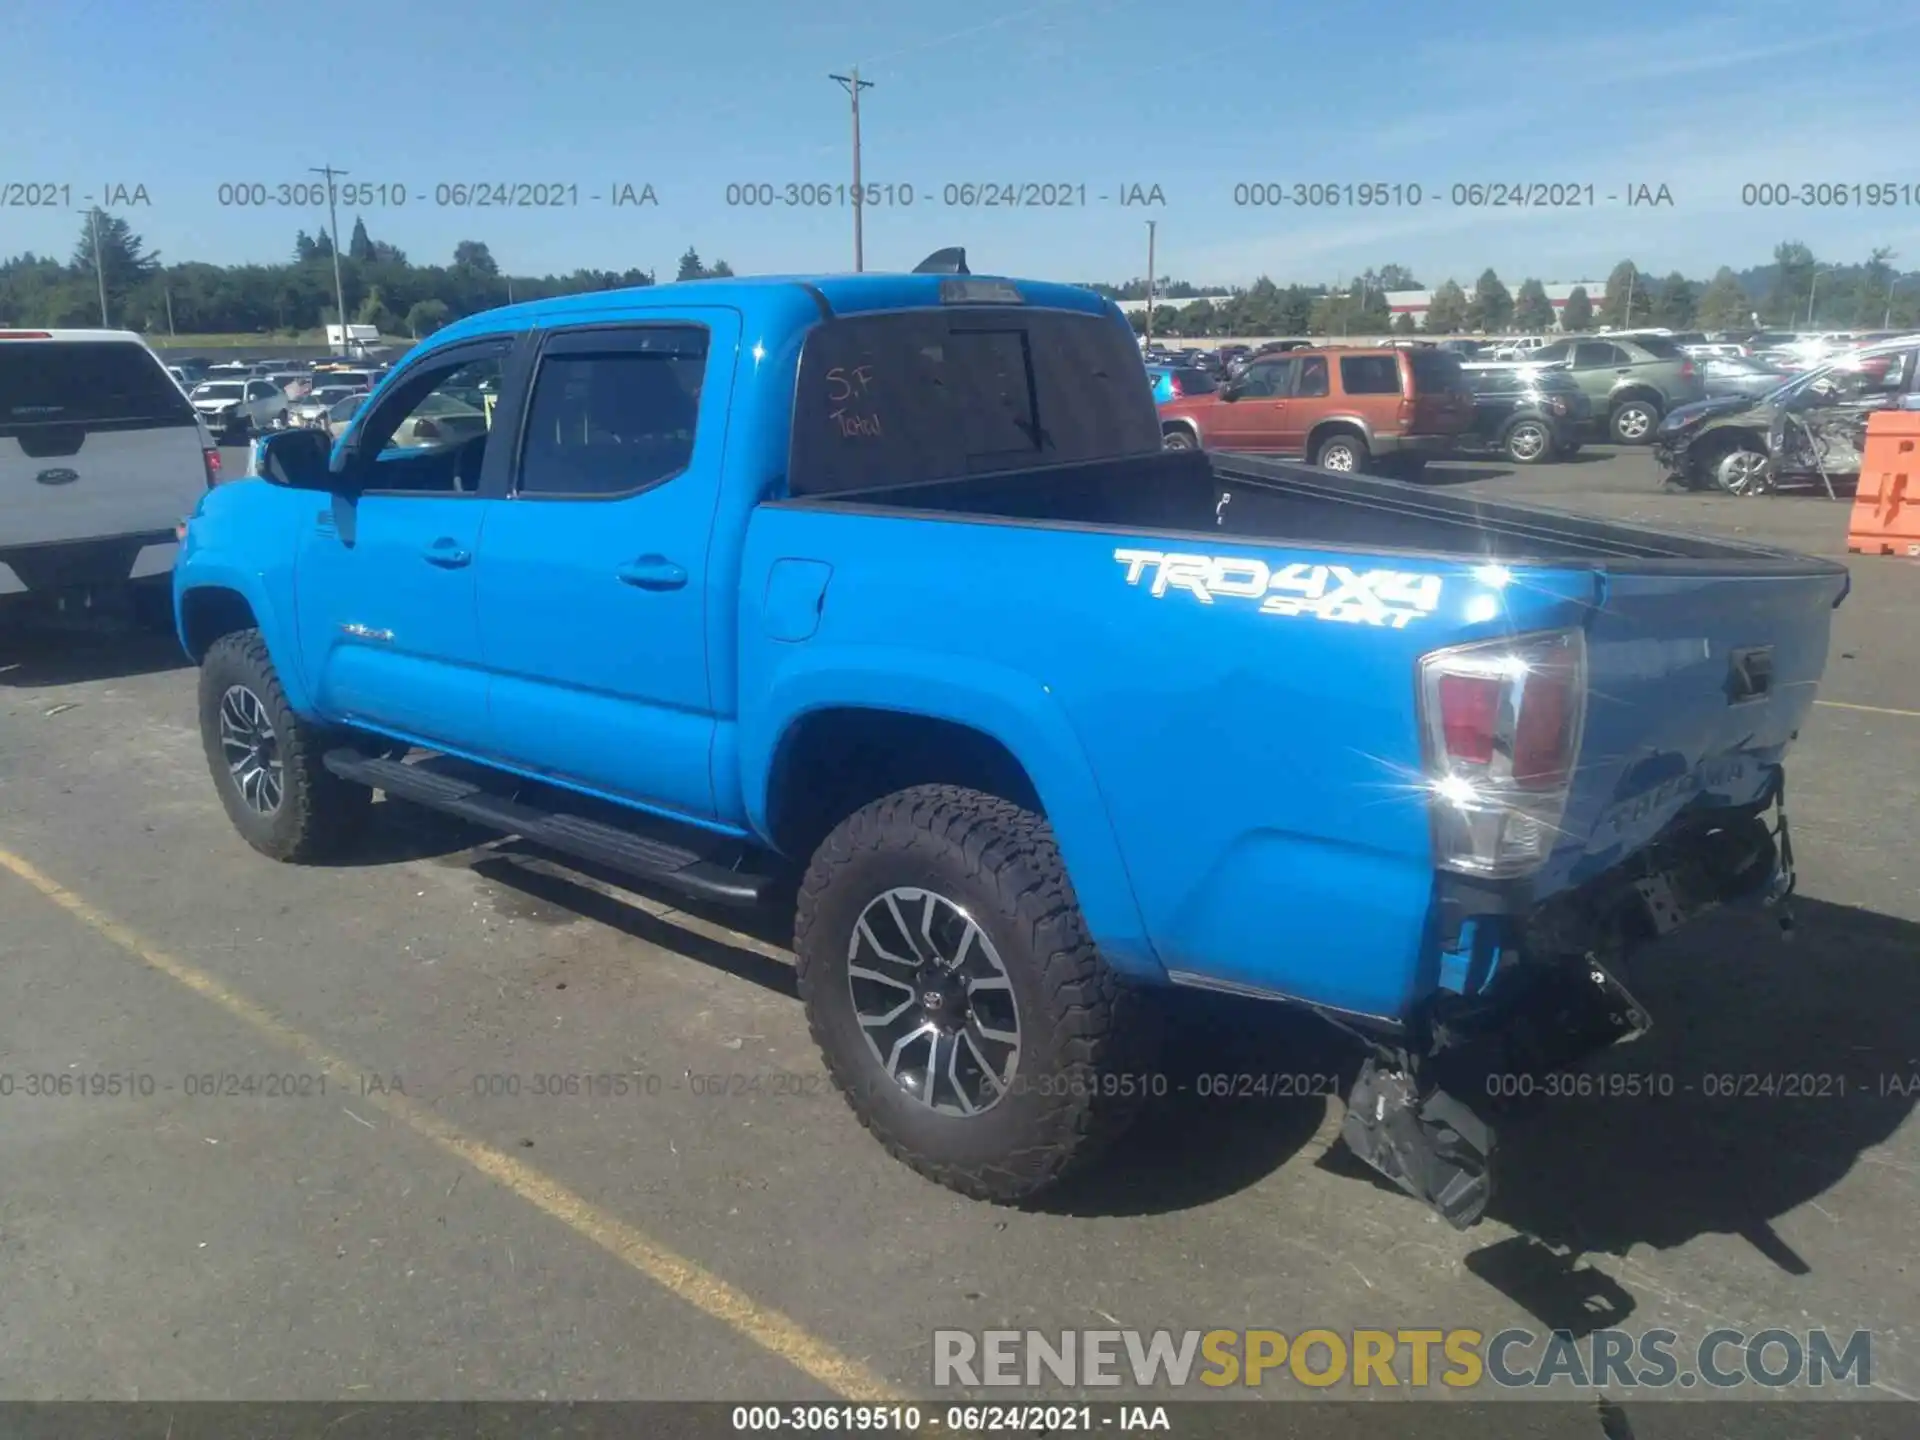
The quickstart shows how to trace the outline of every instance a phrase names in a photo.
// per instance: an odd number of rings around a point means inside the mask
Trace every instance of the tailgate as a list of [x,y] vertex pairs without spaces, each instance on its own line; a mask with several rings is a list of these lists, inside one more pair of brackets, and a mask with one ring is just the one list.
[[190,418],[178,423],[126,429],[44,426],[0,431],[0,549],[170,531],[193,511],[207,485],[198,424]]
[[1603,595],[1587,629],[1588,704],[1580,755],[1558,845],[1541,879],[1540,893],[1608,868],[1650,840],[1688,803],[1738,805],[1765,798],[1784,751],[1807,719],[1826,663],[1833,610],[1849,587],[1844,567],[1816,560],[1782,561],[1763,573],[1692,575],[1608,572],[1596,578]]
[[207,486],[202,431],[188,401],[149,350],[134,341],[47,339],[0,340],[0,548],[169,532],[192,511]]

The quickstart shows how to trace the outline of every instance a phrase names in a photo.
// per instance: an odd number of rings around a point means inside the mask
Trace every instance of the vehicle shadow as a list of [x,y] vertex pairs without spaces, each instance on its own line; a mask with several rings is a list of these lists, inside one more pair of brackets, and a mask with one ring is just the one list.
[[1039,1198],[1031,1208],[1064,1215],[1119,1217],[1168,1213],[1208,1204],[1253,1186],[1313,1143],[1351,1084],[1361,1058],[1357,1046],[1315,1017],[1290,1007],[1192,991],[1175,991],[1157,998],[1165,1031],[1159,1057],[1148,1073],[1149,1095],[1135,1124],[1095,1167]]
[[190,666],[177,638],[170,632],[109,620],[62,622],[33,619],[21,624],[0,624],[0,686],[27,689],[42,688],[159,673]]
[[1611,1078],[1615,1094],[1537,1100],[1529,1113],[1503,1124],[1497,1189],[1488,1216],[1521,1233],[1468,1256],[1467,1267],[1550,1326],[1582,1332],[1616,1323],[1636,1305],[1630,1288],[1608,1273],[1604,1258],[1640,1245],[1669,1250],[1707,1234],[1737,1235],[1789,1275],[1808,1275],[1812,1267],[1774,1228],[1775,1219],[1820,1197],[1903,1124],[1920,1093],[1920,924],[1860,909],[1800,898],[1791,942],[1768,916],[1727,913],[1680,932],[1645,954],[1624,978],[1655,1019],[1653,1031],[1590,1062],[1580,1074]]
[[1416,483],[1428,487],[1439,487],[1512,477],[1521,468],[1508,465],[1492,465],[1450,460],[1430,464],[1423,470]]

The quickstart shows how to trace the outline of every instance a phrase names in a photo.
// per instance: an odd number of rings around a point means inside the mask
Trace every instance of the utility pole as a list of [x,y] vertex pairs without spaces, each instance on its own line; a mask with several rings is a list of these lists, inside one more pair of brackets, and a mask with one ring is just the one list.
[[102,328],[109,328],[108,307],[104,279],[104,267],[98,226],[99,210],[97,206],[90,209],[90,224]]
[[170,338],[177,338],[171,304],[171,297],[170,286],[166,286],[164,292]]
[[1623,324],[1621,328],[1626,329],[1631,327],[1633,298],[1635,285],[1637,278],[1637,268],[1629,267],[1629,280],[1625,304],[1625,315]]
[[341,354],[348,354],[343,284],[341,275],[340,258],[341,245],[337,215],[335,179],[350,173],[328,165],[323,167],[309,167],[311,173],[322,174],[327,180],[330,218],[330,243],[336,287],[336,304],[341,340]]
[[849,77],[835,74],[828,77],[844,86],[851,98],[852,126],[853,199],[854,231],[854,271],[860,274],[864,269],[863,232],[863,200],[861,155],[860,91],[873,87],[872,82],[861,81],[857,64]]
[[1893,302],[1894,292],[1899,282],[1899,276],[1896,272],[1889,284],[1886,305],[1883,315],[1882,329],[1891,329],[1891,311]]
[[1149,242],[1147,276],[1145,324],[1145,338],[1150,344],[1153,337],[1153,318],[1156,260],[1155,253],[1157,221],[1151,219],[1146,222],[1149,230]]

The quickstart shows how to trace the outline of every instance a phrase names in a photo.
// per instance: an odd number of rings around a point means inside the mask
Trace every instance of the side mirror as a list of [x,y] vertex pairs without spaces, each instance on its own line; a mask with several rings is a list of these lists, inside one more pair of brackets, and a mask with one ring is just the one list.
[[276,431],[257,441],[252,459],[252,473],[290,488],[328,491],[343,488],[328,468],[333,443],[324,431],[302,427]]
[[1245,388],[1243,381],[1236,379],[1230,379],[1219,387],[1216,393],[1220,400],[1227,402],[1237,401],[1244,394]]

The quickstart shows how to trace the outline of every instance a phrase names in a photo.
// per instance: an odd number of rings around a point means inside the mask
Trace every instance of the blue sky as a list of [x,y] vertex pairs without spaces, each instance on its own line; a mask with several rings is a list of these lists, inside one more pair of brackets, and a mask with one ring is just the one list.
[[[246,6],[190,0],[4,0],[8,79],[0,91],[0,182],[69,183],[76,209],[105,184],[145,185],[152,204],[120,210],[167,260],[275,261],[289,257],[296,229],[324,227],[324,211],[220,207],[222,182],[295,182],[329,161],[358,181],[406,185],[404,208],[360,208],[371,233],[422,259],[446,260],[459,239],[481,239],[516,274],[639,265],[668,275],[687,244],[744,272],[850,268],[852,223],[847,210],[728,207],[728,183],[841,183],[851,174],[847,96],[827,75],[862,65],[866,181],[914,187],[915,204],[868,209],[867,265],[905,269],[942,244],[965,244],[976,269],[1068,279],[1122,279],[1145,272],[1146,218],[1158,219],[1160,271],[1196,281],[1330,281],[1394,261],[1431,283],[1494,266],[1509,282],[1601,278],[1623,256],[1658,272],[1763,263],[1779,239],[1804,239],[1822,259],[1858,259],[1879,244],[1920,268],[1920,203],[1878,210],[1743,207],[1745,182],[1909,182],[1920,200],[1910,90],[1920,8],[1839,10],[1832,24],[1802,0],[1752,0],[1720,10],[1623,0],[1602,8],[1384,0],[1364,7],[1223,0],[1180,6],[1149,0],[984,0],[965,6],[894,0],[815,6],[792,0],[728,0],[670,5],[632,0],[418,0],[367,6]],[[1235,206],[1234,186],[1250,181],[1419,184],[1420,206],[1308,210]],[[1455,181],[1592,183],[1600,204],[1580,211],[1489,211],[1445,203]],[[579,207],[500,211],[435,207],[434,187],[464,181],[576,184]],[[967,182],[1085,185],[1087,208],[969,210],[941,205],[945,186]],[[0,254],[71,251],[76,212],[0,208]],[[615,184],[653,185],[658,206],[617,209],[588,199]],[[1638,184],[1669,187],[1671,207],[1633,208],[1604,198]],[[1098,200],[1132,185],[1161,187],[1165,205],[1141,209]]]

